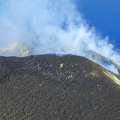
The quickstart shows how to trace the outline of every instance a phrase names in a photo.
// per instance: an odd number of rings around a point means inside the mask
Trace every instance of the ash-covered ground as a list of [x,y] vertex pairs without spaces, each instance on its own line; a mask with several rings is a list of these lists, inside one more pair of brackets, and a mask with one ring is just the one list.
[[51,55],[35,55],[37,56],[19,57],[0,57],[0,120],[119,120],[120,118],[120,76],[113,73],[105,69],[99,65],[83,57],[70,55],[61,56]]

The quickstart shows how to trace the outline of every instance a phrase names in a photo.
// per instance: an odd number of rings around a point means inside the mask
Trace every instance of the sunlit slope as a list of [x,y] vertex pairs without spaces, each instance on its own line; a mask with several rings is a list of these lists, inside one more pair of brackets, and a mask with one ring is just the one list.
[[107,70],[95,63],[83,57],[77,56],[68,55],[64,56],[48,55],[40,55],[38,56],[32,56],[19,58],[17,57],[0,57],[0,92],[0,119],[3,120],[35,120],[39,119],[44,120],[93,120],[115,120],[120,119],[120,76],[113,73]]

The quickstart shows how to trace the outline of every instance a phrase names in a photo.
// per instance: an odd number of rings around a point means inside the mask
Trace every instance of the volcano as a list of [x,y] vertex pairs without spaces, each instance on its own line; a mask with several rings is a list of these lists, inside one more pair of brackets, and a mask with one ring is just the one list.
[[[47,54],[49,55],[38,55],[23,57],[0,57],[0,116],[0,120],[120,120],[120,76],[107,70],[101,66],[91,61],[84,57],[72,55],[53,55]],[[104,59],[112,64],[116,64],[106,59]]]

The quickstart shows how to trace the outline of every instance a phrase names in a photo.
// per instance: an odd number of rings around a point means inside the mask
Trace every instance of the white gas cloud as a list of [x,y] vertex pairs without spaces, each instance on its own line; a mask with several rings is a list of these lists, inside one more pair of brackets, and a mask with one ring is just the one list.
[[[33,0],[1,0],[0,3],[0,55],[11,56],[19,56],[43,54],[53,53],[58,54],[70,54],[86,56],[86,53],[83,51],[90,50],[95,51],[95,52],[104,56],[118,63],[120,62],[120,57],[118,53],[114,51],[114,47],[113,45],[109,43],[109,39],[108,37],[104,38],[101,38],[101,36],[95,33],[97,32],[93,26],[91,29],[82,16],[82,14],[77,9],[74,3],[76,1],[72,0]],[[113,72],[115,72],[114,69]]]

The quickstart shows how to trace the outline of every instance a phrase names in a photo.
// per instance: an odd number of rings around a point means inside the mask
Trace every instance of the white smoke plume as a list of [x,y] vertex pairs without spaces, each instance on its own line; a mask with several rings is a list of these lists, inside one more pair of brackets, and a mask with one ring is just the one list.
[[[109,39],[108,37],[104,38],[97,34],[95,29],[94,27],[90,28],[88,24],[86,22],[81,13],[77,9],[75,5],[74,0],[0,0],[0,55],[9,56],[22,56],[29,55],[46,54],[50,53],[61,54],[72,54],[77,55],[86,56],[86,52],[84,51],[90,50],[102,55],[118,63],[120,63],[120,57],[118,53],[114,51],[114,47],[113,45],[109,43]],[[116,70],[112,67],[113,68],[109,67],[111,71],[116,72]]]

